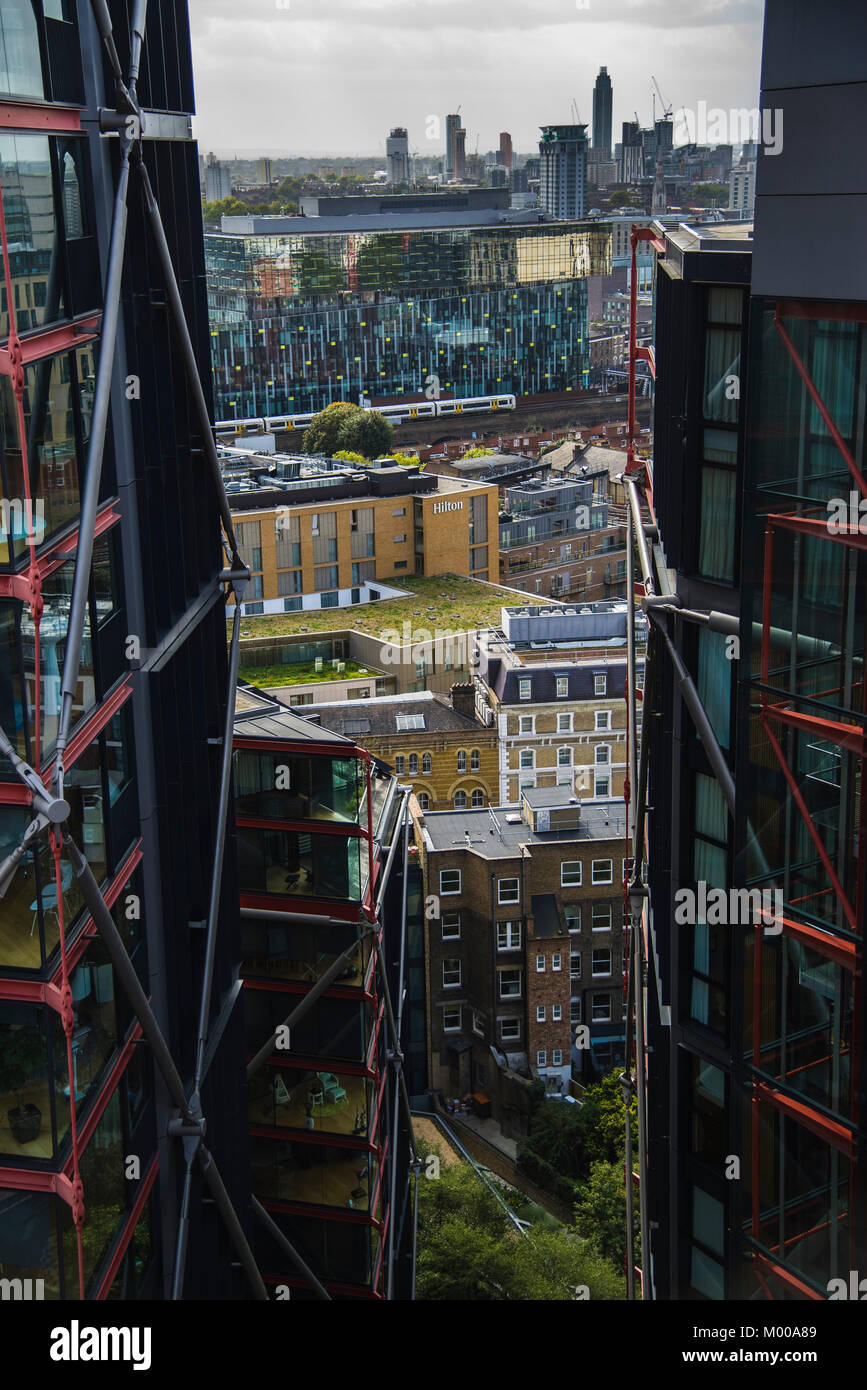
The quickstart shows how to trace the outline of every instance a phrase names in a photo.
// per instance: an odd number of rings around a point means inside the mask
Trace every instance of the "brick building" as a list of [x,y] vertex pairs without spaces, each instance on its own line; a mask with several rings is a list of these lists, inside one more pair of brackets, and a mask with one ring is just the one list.
[[[429,813],[413,810],[414,835],[431,916],[426,920],[426,992],[428,1016],[428,1069],[431,1088],[448,1097],[472,1094],[486,1098],[505,1133],[524,1129],[519,1078],[543,1080],[550,1095],[568,1095],[570,1078],[601,1075],[623,1057],[623,895],[625,813],[621,803],[582,805],[564,787],[525,793],[519,811],[505,807],[484,811]],[[586,1024],[587,1032],[573,1046],[574,1028]]]
[[497,724],[500,742],[500,802],[516,805],[525,789],[565,786],[590,803],[622,796],[626,764],[626,603],[608,602],[580,608],[503,608],[503,626],[480,637],[480,681]]
[[[466,809],[488,806],[498,799],[498,735],[493,718],[486,724],[476,708],[476,694],[472,684],[453,685],[450,698],[429,691],[353,701],[349,707],[344,703],[322,703],[305,706],[305,714],[322,727],[351,738],[393,769],[404,784],[410,784],[422,810]],[[489,714],[482,702],[478,702],[482,711]]]

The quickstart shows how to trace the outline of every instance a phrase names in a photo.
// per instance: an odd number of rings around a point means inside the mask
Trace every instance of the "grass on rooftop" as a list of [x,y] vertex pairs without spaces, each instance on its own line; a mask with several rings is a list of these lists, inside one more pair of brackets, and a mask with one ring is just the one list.
[[317,671],[314,662],[255,666],[247,666],[240,669],[239,676],[241,680],[262,688],[302,685],[322,682],[341,681],[358,677],[370,676],[375,679],[375,673],[346,658],[344,671],[337,672],[329,661],[323,660],[322,670]]
[[269,615],[242,619],[241,638],[259,638],[354,629],[379,637],[384,629],[401,629],[405,620],[414,628],[462,631],[500,624],[501,607],[521,602],[515,592],[456,575],[401,578],[393,582],[412,592],[405,598],[389,599],[352,607]]

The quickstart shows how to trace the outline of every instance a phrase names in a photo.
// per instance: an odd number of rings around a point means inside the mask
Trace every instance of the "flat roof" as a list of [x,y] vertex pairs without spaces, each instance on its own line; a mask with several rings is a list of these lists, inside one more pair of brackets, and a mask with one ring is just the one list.
[[[429,849],[434,852],[467,849],[489,859],[515,858],[522,844],[543,845],[562,842],[587,842],[625,838],[626,820],[624,802],[613,801],[584,805],[581,809],[581,823],[574,829],[553,829],[547,832],[537,832],[523,820],[510,822],[507,817],[520,815],[518,808],[512,806],[460,811],[424,812],[421,824],[427,835]],[[495,815],[499,829],[493,824]]]

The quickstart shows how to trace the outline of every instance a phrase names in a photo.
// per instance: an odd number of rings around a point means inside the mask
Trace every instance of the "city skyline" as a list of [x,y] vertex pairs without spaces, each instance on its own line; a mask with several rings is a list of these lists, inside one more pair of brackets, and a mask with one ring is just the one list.
[[[287,0],[280,5],[258,3],[240,10],[226,0],[190,0],[197,110],[195,133],[202,147],[228,157],[267,153],[286,156],[383,158],[388,131],[397,124],[408,128],[410,151],[436,158],[445,150],[445,115],[460,108],[469,152],[497,150],[500,129],[510,130],[516,153],[535,153],[541,124],[572,122],[571,104],[574,97],[583,123],[592,125],[592,89],[601,64],[607,66],[613,87],[613,131],[637,112],[643,125],[651,125],[653,73],[672,108],[753,107],[758,101],[762,0],[739,0],[720,9],[715,0],[667,0],[649,9],[630,0],[609,0],[604,7],[533,0],[522,6],[507,0],[495,8],[486,0],[467,8],[447,0],[433,11],[386,0],[338,1],[323,13],[308,0]],[[546,71],[543,93],[525,77],[531,71]],[[250,89],[258,93],[255,105],[242,99]],[[370,82],[378,71],[389,81]]]

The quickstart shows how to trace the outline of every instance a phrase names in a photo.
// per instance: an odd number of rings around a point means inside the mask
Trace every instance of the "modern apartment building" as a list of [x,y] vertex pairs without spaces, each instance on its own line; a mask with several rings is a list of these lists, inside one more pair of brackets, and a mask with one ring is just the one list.
[[[407,806],[410,792],[353,741],[248,688],[239,693],[234,740],[235,805],[241,897],[244,1009],[249,1066],[247,1107],[253,1193],[332,1298],[394,1297],[407,1294],[412,1209],[408,1206],[409,1116],[401,1106],[396,1071],[387,1061],[396,1044],[388,1022],[393,1008],[399,1032],[403,1010]],[[309,1285],[268,1230],[259,1234],[256,1250],[266,1285],[289,1285],[293,1297],[309,1295]]]
[[[188,1221],[179,1220],[184,1154],[172,1131],[177,1102],[155,1078],[156,1039],[164,1039],[188,1095],[198,1073],[209,1148],[244,1230],[251,1224],[246,1143],[235,1122],[244,1094],[242,1014],[234,986],[240,950],[234,854],[226,850],[221,898],[212,881],[220,828],[220,747],[229,701],[219,477],[209,469],[201,426],[211,409],[207,376],[200,399],[185,375],[182,337],[171,308],[173,286],[150,235],[139,167],[129,171],[113,138],[100,136],[100,112],[110,118],[116,97],[91,6],[37,3],[5,6],[0,24],[0,283],[0,462],[4,519],[0,572],[0,723],[13,751],[0,762],[0,829],[3,900],[0,912],[0,1266],[5,1279],[41,1279],[47,1299],[139,1299],[169,1297],[186,1230],[186,1290],[201,1298],[245,1297],[247,1288],[216,1205],[207,1205],[198,1163],[191,1170]],[[163,209],[167,254],[178,270],[181,308],[199,362],[208,362],[198,162],[189,127],[193,101],[186,5],[151,0],[137,91],[142,108],[159,113],[152,138],[131,142]],[[111,5],[120,73],[137,65],[125,6]],[[130,173],[126,254],[111,225],[116,184]],[[213,984],[203,1017],[210,1044],[206,1066],[197,1065],[205,954],[212,948]],[[143,1044],[144,996],[134,1008],[130,980],[147,994],[159,1029]],[[123,947],[113,956],[103,915],[114,922]],[[111,242],[124,278],[107,275]],[[52,836],[37,813],[52,807]]]
[[[455,573],[484,580],[498,575],[498,490],[496,484],[459,481],[394,465],[385,460],[376,468],[336,467],[301,458],[277,467],[287,475],[285,482],[273,474],[273,454],[248,463],[249,455],[243,455],[243,467],[256,475],[252,485],[229,496],[242,556],[253,574],[245,614],[351,607],[398,590],[402,576]],[[387,580],[384,591],[376,586]]]
[[429,1085],[446,1097],[483,1096],[506,1134],[526,1131],[527,1080],[542,1079],[550,1096],[569,1096],[571,1077],[589,1079],[606,1072],[623,1057],[623,896],[625,813],[621,803],[582,806],[566,787],[524,792],[518,811],[506,807],[474,812],[414,813],[414,830],[427,898],[438,910],[426,923]]
[[607,496],[608,472],[600,469],[592,475],[585,474],[575,471],[567,476],[559,472],[546,478],[529,478],[512,487],[505,486],[499,525],[501,582],[538,596],[587,602],[625,593],[625,528],[611,513]]
[[[445,398],[513,393],[520,395],[579,388],[587,383],[587,276],[610,271],[610,231],[606,223],[577,221],[580,214],[561,212],[556,225],[540,223],[537,211],[522,214],[490,209],[463,223],[458,214],[421,208],[414,213],[332,218],[258,218],[246,229],[205,236],[217,418],[230,419],[318,411],[335,400],[411,396],[433,389]],[[488,198],[501,196],[497,190],[481,190]]]
[[548,216],[558,219],[582,218],[586,213],[587,159],[587,145],[586,126],[582,125],[544,126],[539,146],[540,170],[539,204]]
[[484,702],[478,696],[472,683],[453,685],[450,698],[429,692],[352,701],[350,709],[344,703],[318,702],[305,707],[304,714],[324,728],[355,739],[365,749],[393,769],[403,783],[410,785],[422,810],[463,809],[485,807],[498,800],[498,731]]
[[605,803],[622,796],[626,764],[626,604],[611,601],[575,608],[504,608],[501,628],[481,635],[479,679],[497,725],[500,742],[500,804],[518,805],[524,790],[564,786],[585,802]]
[[[646,1000],[653,1065],[649,1072],[647,1200],[650,1288],[659,1298],[820,1300],[865,1265],[863,1039],[860,1029],[864,931],[864,541],[858,524],[866,483],[863,414],[866,304],[861,253],[867,203],[863,172],[841,150],[812,158],[819,131],[858,124],[867,109],[867,17],[841,0],[818,12],[808,3],[769,1],[765,17],[761,107],[779,110],[787,135],[779,155],[759,154],[752,266],[746,233],[668,237],[658,269],[656,319],[659,418],[653,497],[662,545],[642,583],[658,613],[651,642],[654,677],[647,691],[650,817],[649,979]],[[769,894],[764,906],[736,912],[730,890]],[[723,913],[699,906],[702,883],[728,894]],[[674,893],[694,892],[692,920],[676,926]],[[701,488],[700,526],[688,523],[695,487]],[[683,667],[694,679],[698,701],[690,694]]]

